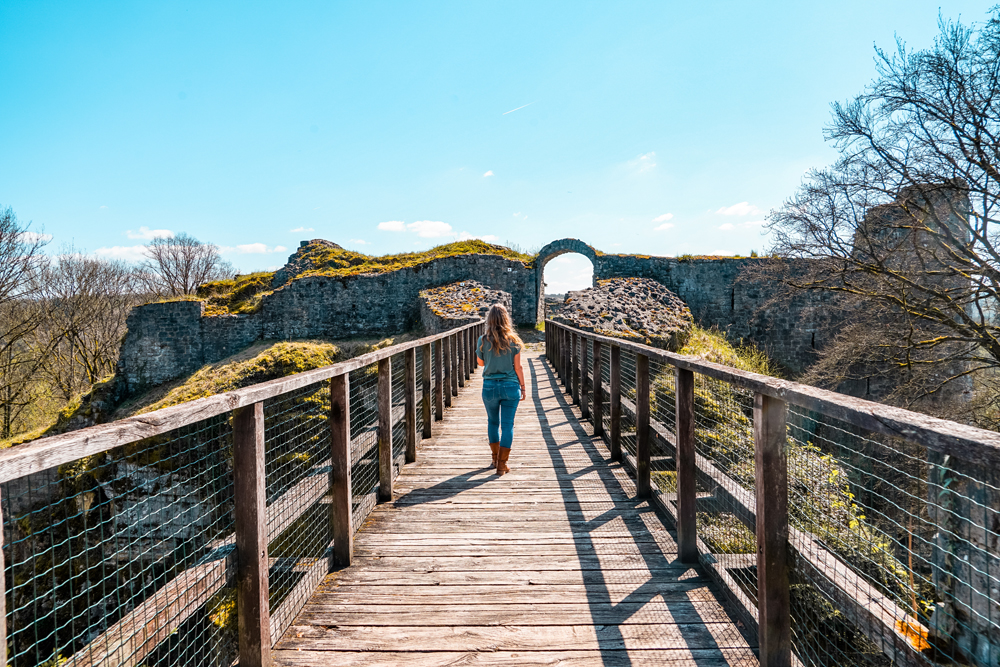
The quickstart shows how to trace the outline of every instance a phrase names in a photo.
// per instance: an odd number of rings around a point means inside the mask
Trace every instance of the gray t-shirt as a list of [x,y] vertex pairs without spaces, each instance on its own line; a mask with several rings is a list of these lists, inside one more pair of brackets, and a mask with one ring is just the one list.
[[510,380],[519,382],[513,363],[514,356],[521,351],[519,346],[515,343],[511,343],[510,348],[504,353],[494,353],[491,343],[482,335],[477,342],[477,356],[484,361],[483,379],[498,380]]

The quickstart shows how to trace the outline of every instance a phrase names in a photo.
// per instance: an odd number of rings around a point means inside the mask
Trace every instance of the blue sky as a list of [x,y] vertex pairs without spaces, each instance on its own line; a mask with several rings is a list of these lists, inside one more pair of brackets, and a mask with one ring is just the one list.
[[[536,248],[556,238],[577,237],[606,252],[747,254],[768,247],[760,224],[766,214],[793,193],[807,168],[829,164],[836,155],[822,138],[831,102],[857,94],[874,76],[873,45],[892,49],[897,34],[915,48],[932,44],[939,16],[981,22],[993,2],[935,2],[884,0],[818,2],[407,2],[58,2],[7,0],[0,4],[0,74],[6,102],[0,106],[0,202],[53,238],[53,251],[71,242],[78,249],[131,259],[154,234],[185,232],[218,245],[239,269],[248,271],[281,265],[301,239],[324,238],[370,254],[407,251],[471,236]],[[549,292],[577,286],[590,267],[569,255],[548,270]]]

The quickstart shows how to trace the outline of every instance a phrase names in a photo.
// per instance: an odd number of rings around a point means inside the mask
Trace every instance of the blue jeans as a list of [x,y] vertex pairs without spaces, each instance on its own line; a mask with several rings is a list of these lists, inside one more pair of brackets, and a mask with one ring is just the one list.
[[515,415],[520,399],[520,387],[518,381],[493,380],[485,379],[483,383],[482,396],[488,418],[488,435],[490,443],[499,443],[500,447],[511,448],[513,436],[513,426]]

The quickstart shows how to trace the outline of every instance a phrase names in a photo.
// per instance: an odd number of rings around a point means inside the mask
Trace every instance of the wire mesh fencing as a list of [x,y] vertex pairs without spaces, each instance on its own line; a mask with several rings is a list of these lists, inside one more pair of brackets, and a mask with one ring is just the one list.
[[637,439],[636,426],[636,360],[634,351],[622,350],[620,354],[620,387],[622,408],[620,421],[622,454],[635,469],[636,466]]
[[379,477],[378,438],[378,378],[377,363],[351,371],[349,380],[350,388],[351,445],[352,455],[351,462],[353,512],[352,517],[354,530],[357,531],[376,503]]
[[870,434],[831,418],[816,416],[792,405],[788,433],[790,541],[796,555],[792,575],[792,621],[794,649],[806,665],[887,665],[893,652],[919,653],[940,662],[979,665],[1000,665],[1000,480],[995,473],[903,440]]
[[329,494],[331,469],[329,431],[330,393],[328,381],[307,386],[265,401],[265,461],[269,570],[269,599],[274,630],[279,633],[310,595],[315,585],[329,569],[332,537],[328,504],[322,502]]
[[663,494],[677,494],[676,449],[668,443],[675,437],[676,430],[675,385],[675,375],[673,366],[656,359],[650,359],[649,369],[650,385],[650,421],[653,432],[650,439],[651,450],[650,457],[650,479],[652,488]]
[[423,436],[424,422],[424,412],[423,381],[424,363],[429,363],[429,360],[425,361],[424,356],[424,349],[422,346],[415,349],[415,384],[414,388],[416,400],[415,404],[416,430],[417,444],[421,441]]
[[699,472],[696,488],[699,496],[696,515],[698,535],[736,587],[734,594],[749,611],[757,608],[756,546],[752,517],[756,504],[753,426],[753,393],[703,375],[695,374],[694,399],[695,446]]
[[232,432],[227,414],[6,483],[2,486],[9,667],[60,665],[70,657],[86,663],[141,664],[153,667],[230,665],[237,652],[233,547]]

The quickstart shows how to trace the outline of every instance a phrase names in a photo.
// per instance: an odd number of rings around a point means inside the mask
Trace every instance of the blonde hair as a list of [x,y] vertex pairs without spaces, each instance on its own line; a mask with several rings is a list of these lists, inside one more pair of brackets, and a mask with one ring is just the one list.
[[519,348],[523,348],[523,342],[513,328],[509,315],[505,307],[500,303],[492,305],[486,316],[486,331],[484,335],[494,352],[505,353],[509,350],[512,344],[517,344]]

